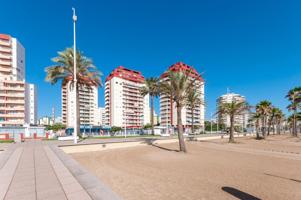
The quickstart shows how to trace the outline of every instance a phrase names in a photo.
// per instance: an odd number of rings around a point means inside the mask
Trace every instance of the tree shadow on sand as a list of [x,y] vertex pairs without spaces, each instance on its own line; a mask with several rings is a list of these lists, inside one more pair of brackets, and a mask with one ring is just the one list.
[[222,187],[222,190],[241,200],[261,200],[261,199],[254,196],[250,194],[244,192],[232,187]]
[[173,149],[168,148],[160,146],[156,144],[153,143],[157,140],[156,139],[150,138],[145,138],[144,141],[145,143],[151,146],[158,148],[162,150],[177,152],[179,152],[179,150]]
[[265,175],[274,177],[288,180],[293,181],[299,183],[301,183],[301,180],[290,178],[285,177],[271,174],[267,173],[264,173]]

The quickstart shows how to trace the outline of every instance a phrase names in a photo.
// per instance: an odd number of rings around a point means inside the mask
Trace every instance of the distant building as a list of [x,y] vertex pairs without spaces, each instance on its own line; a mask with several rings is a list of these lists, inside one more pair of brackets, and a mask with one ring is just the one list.
[[62,123],[62,117],[56,117],[55,119],[55,123]]
[[150,123],[150,117],[149,94],[144,97],[140,94],[140,90],[144,85],[144,78],[141,72],[136,71],[125,68],[121,66],[112,71],[110,75],[106,78],[105,85],[105,113],[106,125],[113,126],[132,128],[141,128],[145,125]]
[[153,118],[154,124],[155,125],[156,125],[160,123],[159,120],[159,118],[155,111],[154,112]]
[[[245,97],[238,94],[232,93],[227,93],[227,94],[220,96],[217,100],[217,110],[221,103],[230,103],[234,101],[239,102],[246,102],[246,98]],[[235,122],[235,124],[234,125],[242,128],[246,128],[248,123],[249,115],[249,111],[247,111],[240,115],[236,116],[234,120]],[[219,124],[223,124],[227,127],[230,127],[230,119],[229,115],[220,115],[220,114],[216,117],[219,119],[217,119]]]
[[36,125],[37,123],[37,89],[35,85],[33,84],[26,83],[25,90],[25,123],[33,125]]
[[[176,103],[169,97],[165,95],[160,95],[160,102],[161,126],[177,126],[177,116]],[[194,86],[196,90],[200,95],[199,97],[202,102],[204,101],[204,81],[200,74],[192,67],[185,64],[181,62],[179,62],[171,66],[170,66],[168,70],[179,72],[190,73],[190,81],[195,80]],[[204,123],[205,109],[204,104],[200,104],[195,107],[194,111],[194,125],[199,126],[202,130],[204,127]],[[184,106],[181,115],[182,119],[182,123],[185,128],[190,128],[192,124],[192,114],[188,106]],[[161,81],[167,81],[169,80],[167,71],[160,76]]]
[[17,39],[10,36],[11,35],[0,34],[0,126],[23,126],[25,122],[25,58],[25,50],[21,43]]
[[39,119],[39,125],[48,126],[49,125],[53,125],[53,122],[52,117],[45,116]]
[[[80,114],[79,112],[80,118],[80,124],[83,125],[97,125],[96,122],[97,121],[95,118],[97,114],[98,110],[98,88],[93,86],[91,87],[87,86],[83,86],[79,88],[79,98]],[[70,88],[70,81],[69,83],[63,86],[62,89],[62,123],[64,124],[68,127],[73,127],[74,125],[74,121],[76,120],[74,114],[75,114],[74,109],[74,98],[75,94],[73,89]]]
[[105,125],[106,120],[105,117],[106,116],[105,109],[104,107],[99,107],[97,111],[97,113],[95,119],[96,120],[95,125],[102,126],[100,125]]

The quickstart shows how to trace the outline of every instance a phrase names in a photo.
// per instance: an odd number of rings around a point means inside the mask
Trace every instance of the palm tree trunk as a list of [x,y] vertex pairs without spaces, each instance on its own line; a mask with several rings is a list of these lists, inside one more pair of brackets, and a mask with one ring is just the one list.
[[230,115],[230,130],[229,143],[233,143],[234,141],[234,115]]
[[269,137],[270,133],[271,125],[271,121],[273,119],[271,119],[269,120],[268,121],[268,130],[267,134]]
[[150,114],[151,118],[151,123],[152,131],[152,135],[154,135],[154,96],[151,96],[151,116]]
[[262,128],[262,133],[264,140],[266,137],[266,121],[265,117],[263,117],[262,122],[263,127]]
[[297,124],[296,115],[297,111],[295,108],[293,115],[293,125],[292,132],[293,136],[297,136]]
[[182,120],[181,116],[182,117],[181,113],[182,109],[182,106],[179,105],[179,103],[177,103],[177,121],[178,131],[178,135],[179,143],[180,151],[183,151],[185,153],[187,152],[184,139],[183,134],[183,129]]
[[257,120],[256,125],[256,139],[260,139],[259,132],[259,122]]

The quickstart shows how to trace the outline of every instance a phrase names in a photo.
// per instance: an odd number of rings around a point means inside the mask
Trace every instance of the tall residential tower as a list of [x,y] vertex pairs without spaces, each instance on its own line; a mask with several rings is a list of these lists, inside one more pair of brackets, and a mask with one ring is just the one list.
[[0,126],[23,126],[25,122],[25,50],[23,46],[19,43],[17,39],[5,34],[0,34]]
[[[232,103],[233,101],[240,102],[246,102],[246,98],[243,96],[238,94],[232,93],[228,93],[221,96],[217,99],[217,107],[222,103]],[[235,121],[235,125],[244,129],[247,126],[249,117],[249,111],[245,111],[243,114],[239,115],[236,116],[234,120]],[[223,124],[227,127],[230,127],[230,117],[227,115],[218,115],[217,118],[219,124]]]
[[140,90],[144,85],[144,78],[140,72],[128,69],[121,66],[112,71],[110,75],[106,78],[105,87],[105,101],[106,125],[130,128],[140,128],[144,125],[150,123],[150,117],[149,94],[144,97],[140,94]]
[[[98,108],[98,88],[93,86],[81,86],[83,87],[79,87],[79,92],[80,120],[80,124],[83,125],[97,125],[95,117],[97,116]],[[75,94],[73,89],[70,86],[70,81],[69,83],[63,86],[62,87],[62,123],[66,125],[68,127],[73,127],[75,118],[74,115],[75,114],[74,109],[74,99]]]
[[37,124],[37,89],[35,85],[33,84],[26,83],[25,88],[25,122],[26,124],[35,125]]
[[[189,79],[194,82],[194,86],[199,95],[200,100],[204,103],[204,81],[200,74],[192,67],[185,64],[181,62],[179,62],[169,67],[167,71],[160,76],[161,81],[169,81],[168,75],[168,71],[173,71],[176,72],[181,72],[189,74]],[[161,122],[161,126],[177,126],[177,116],[176,103],[169,97],[165,95],[160,95],[160,106]],[[203,103],[201,103],[195,107],[194,112],[193,110],[194,116],[194,125],[199,126],[202,131],[204,127],[204,122],[205,108]],[[190,128],[192,124],[192,114],[190,109],[188,106],[184,106],[181,114],[183,126],[186,128]]]

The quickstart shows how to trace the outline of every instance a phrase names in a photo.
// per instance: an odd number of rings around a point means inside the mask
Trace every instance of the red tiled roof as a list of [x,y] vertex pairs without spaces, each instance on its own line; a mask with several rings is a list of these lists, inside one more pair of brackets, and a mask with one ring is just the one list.
[[9,35],[4,34],[0,34],[0,39],[9,40],[10,40],[11,36]]
[[162,78],[167,77],[168,75],[168,71],[177,71],[190,72],[190,76],[199,80],[203,82],[204,82],[204,80],[200,74],[192,67],[182,62],[178,62],[172,65],[167,69],[169,70],[165,72],[159,77]]
[[110,73],[110,74],[106,79],[106,81],[108,81],[112,79],[114,77],[118,77],[127,80],[135,82],[142,83],[144,82],[144,78],[141,72],[125,68],[126,67],[120,66],[119,66]]

